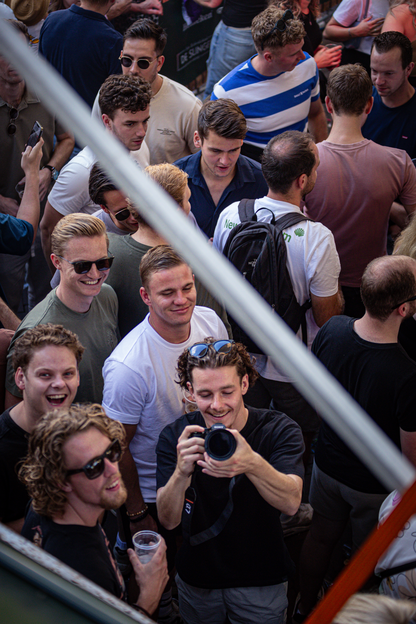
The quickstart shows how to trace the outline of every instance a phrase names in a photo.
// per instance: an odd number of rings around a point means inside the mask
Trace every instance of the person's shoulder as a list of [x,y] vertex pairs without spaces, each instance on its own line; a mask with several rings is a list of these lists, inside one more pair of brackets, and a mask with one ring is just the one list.
[[[186,156],[176,160],[173,164],[185,172],[189,169],[194,167],[197,162],[199,162],[200,156],[200,151]],[[191,178],[188,182],[192,182]]]
[[202,414],[198,411],[193,412],[184,414],[178,418],[173,422],[164,427],[160,435],[161,440],[162,438],[169,439],[176,442],[179,437],[182,433],[185,428],[189,425],[199,425],[205,428],[205,423],[203,419]]
[[161,74],[166,91],[169,96],[173,96],[178,95],[181,99],[182,103],[187,101],[193,105],[197,104],[199,107],[202,106],[202,102],[196,97],[192,91],[185,86]]
[[245,166],[249,167],[256,175],[259,172],[263,178],[261,164],[258,162],[240,153],[237,163],[240,166]]
[[299,425],[284,413],[277,410],[264,409],[258,408],[248,407],[248,421],[247,421],[250,432],[258,431],[269,434],[276,430],[280,432],[284,431],[301,432]]

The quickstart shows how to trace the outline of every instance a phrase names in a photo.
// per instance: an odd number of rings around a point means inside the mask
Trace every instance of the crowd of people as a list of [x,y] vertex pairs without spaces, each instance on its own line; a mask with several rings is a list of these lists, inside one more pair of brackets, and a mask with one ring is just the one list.
[[[146,214],[107,176],[90,146],[83,149],[6,59],[0,57],[0,288],[1,415],[0,420],[0,521],[160,624],[238,624],[303,622],[315,608],[324,586],[340,569],[333,552],[345,540],[354,553],[401,499],[397,492],[390,493],[296,389],[297,379],[247,337],[180,255],[146,220]],[[394,5],[379,17],[369,1],[343,0],[323,32],[337,45],[323,46],[316,1],[290,0],[250,3],[246,0],[225,0],[222,18],[212,38],[204,103],[180,83],[161,74],[168,33],[146,14],[161,15],[162,1],[82,0],[78,3],[11,0],[10,10],[0,12],[23,41],[47,59],[69,83],[140,168],[174,200],[178,209],[218,252],[228,256],[235,237],[255,224],[269,233],[268,249],[283,259],[284,279],[270,303],[292,298],[301,316],[291,329],[416,467],[416,420],[412,411],[416,385],[416,222],[416,96],[411,77],[414,68],[411,29],[393,25],[409,12],[416,33],[413,1]],[[358,595],[351,599],[333,622],[359,624],[370,617],[387,624],[415,621],[416,604],[401,604],[402,597],[416,603],[413,517],[376,568],[383,592],[392,598]],[[295,575],[284,528],[306,507],[311,511]],[[132,537],[140,531],[156,531],[162,542],[152,560],[143,563],[134,551]],[[244,246],[248,280],[259,269],[257,288],[262,296],[276,277]],[[44,130],[32,146],[28,138],[36,121]],[[288,603],[288,582],[300,593],[295,605]],[[196,0],[205,7],[217,8],[221,0]]]

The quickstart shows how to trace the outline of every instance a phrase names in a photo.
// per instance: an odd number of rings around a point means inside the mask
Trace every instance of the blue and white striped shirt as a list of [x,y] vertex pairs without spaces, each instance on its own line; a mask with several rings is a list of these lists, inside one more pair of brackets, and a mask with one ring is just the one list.
[[248,129],[245,142],[263,149],[273,136],[288,130],[294,130],[305,131],[311,103],[319,99],[319,73],[314,59],[305,52],[305,58],[298,63],[293,71],[280,73],[275,76],[264,76],[255,70],[250,59],[235,68],[215,85],[211,98],[213,100],[221,98],[231,99],[237,103],[246,118]]

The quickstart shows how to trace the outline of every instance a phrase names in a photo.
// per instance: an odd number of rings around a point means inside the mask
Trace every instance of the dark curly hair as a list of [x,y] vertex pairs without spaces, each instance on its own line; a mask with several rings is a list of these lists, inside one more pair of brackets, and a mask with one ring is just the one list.
[[[252,361],[248,352],[243,344],[233,342],[229,353],[217,353],[214,348],[209,347],[207,354],[203,357],[195,357],[190,355],[189,349],[185,349],[179,358],[177,363],[178,383],[181,387],[186,389],[188,382],[192,385],[192,372],[195,368],[204,369],[212,369],[235,365],[240,381],[247,373],[250,387],[254,384],[259,375],[254,367],[255,360]],[[203,342],[210,345],[218,339],[211,337],[206,337]]]
[[19,478],[25,486],[32,499],[33,509],[38,513],[47,517],[59,516],[63,514],[67,500],[67,496],[62,487],[66,480],[67,469],[64,464],[63,457],[63,448],[68,439],[78,433],[93,427],[97,429],[111,440],[118,439],[123,449],[125,448],[125,432],[122,424],[107,417],[101,405],[97,404],[75,404],[64,410],[54,410],[44,415],[37,424],[29,437],[28,454],[19,471]]
[[138,76],[126,75],[111,75],[105,81],[101,87],[99,97],[99,106],[102,114],[106,114],[112,120],[116,111],[121,109],[124,112],[135,113],[146,110],[150,103],[152,95],[152,90],[150,84]]

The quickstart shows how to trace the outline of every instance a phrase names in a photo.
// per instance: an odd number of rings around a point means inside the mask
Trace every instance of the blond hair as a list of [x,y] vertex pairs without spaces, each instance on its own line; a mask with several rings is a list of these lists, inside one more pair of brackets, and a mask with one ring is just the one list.
[[415,615],[416,609],[416,605],[412,602],[390,598],[386,596],[374,594],[361,594],[359,593],[352,596],[330,624],[408,624],[410,619]]
[[396,240],[394,246],[393,255],[401,255],[408,256],[416,260],[416,219],[413,213],[410,219],[408,226],[403,230]]
[[53,231],[51,237],[51,252],[58,256],[62,256],[64,253],[69,241],[77,237],[88,237],[105,236],[108,250],[109,243],[105,224],[99,219],[91,215],[80,213],[73,213],[65,216],[58,222]]

